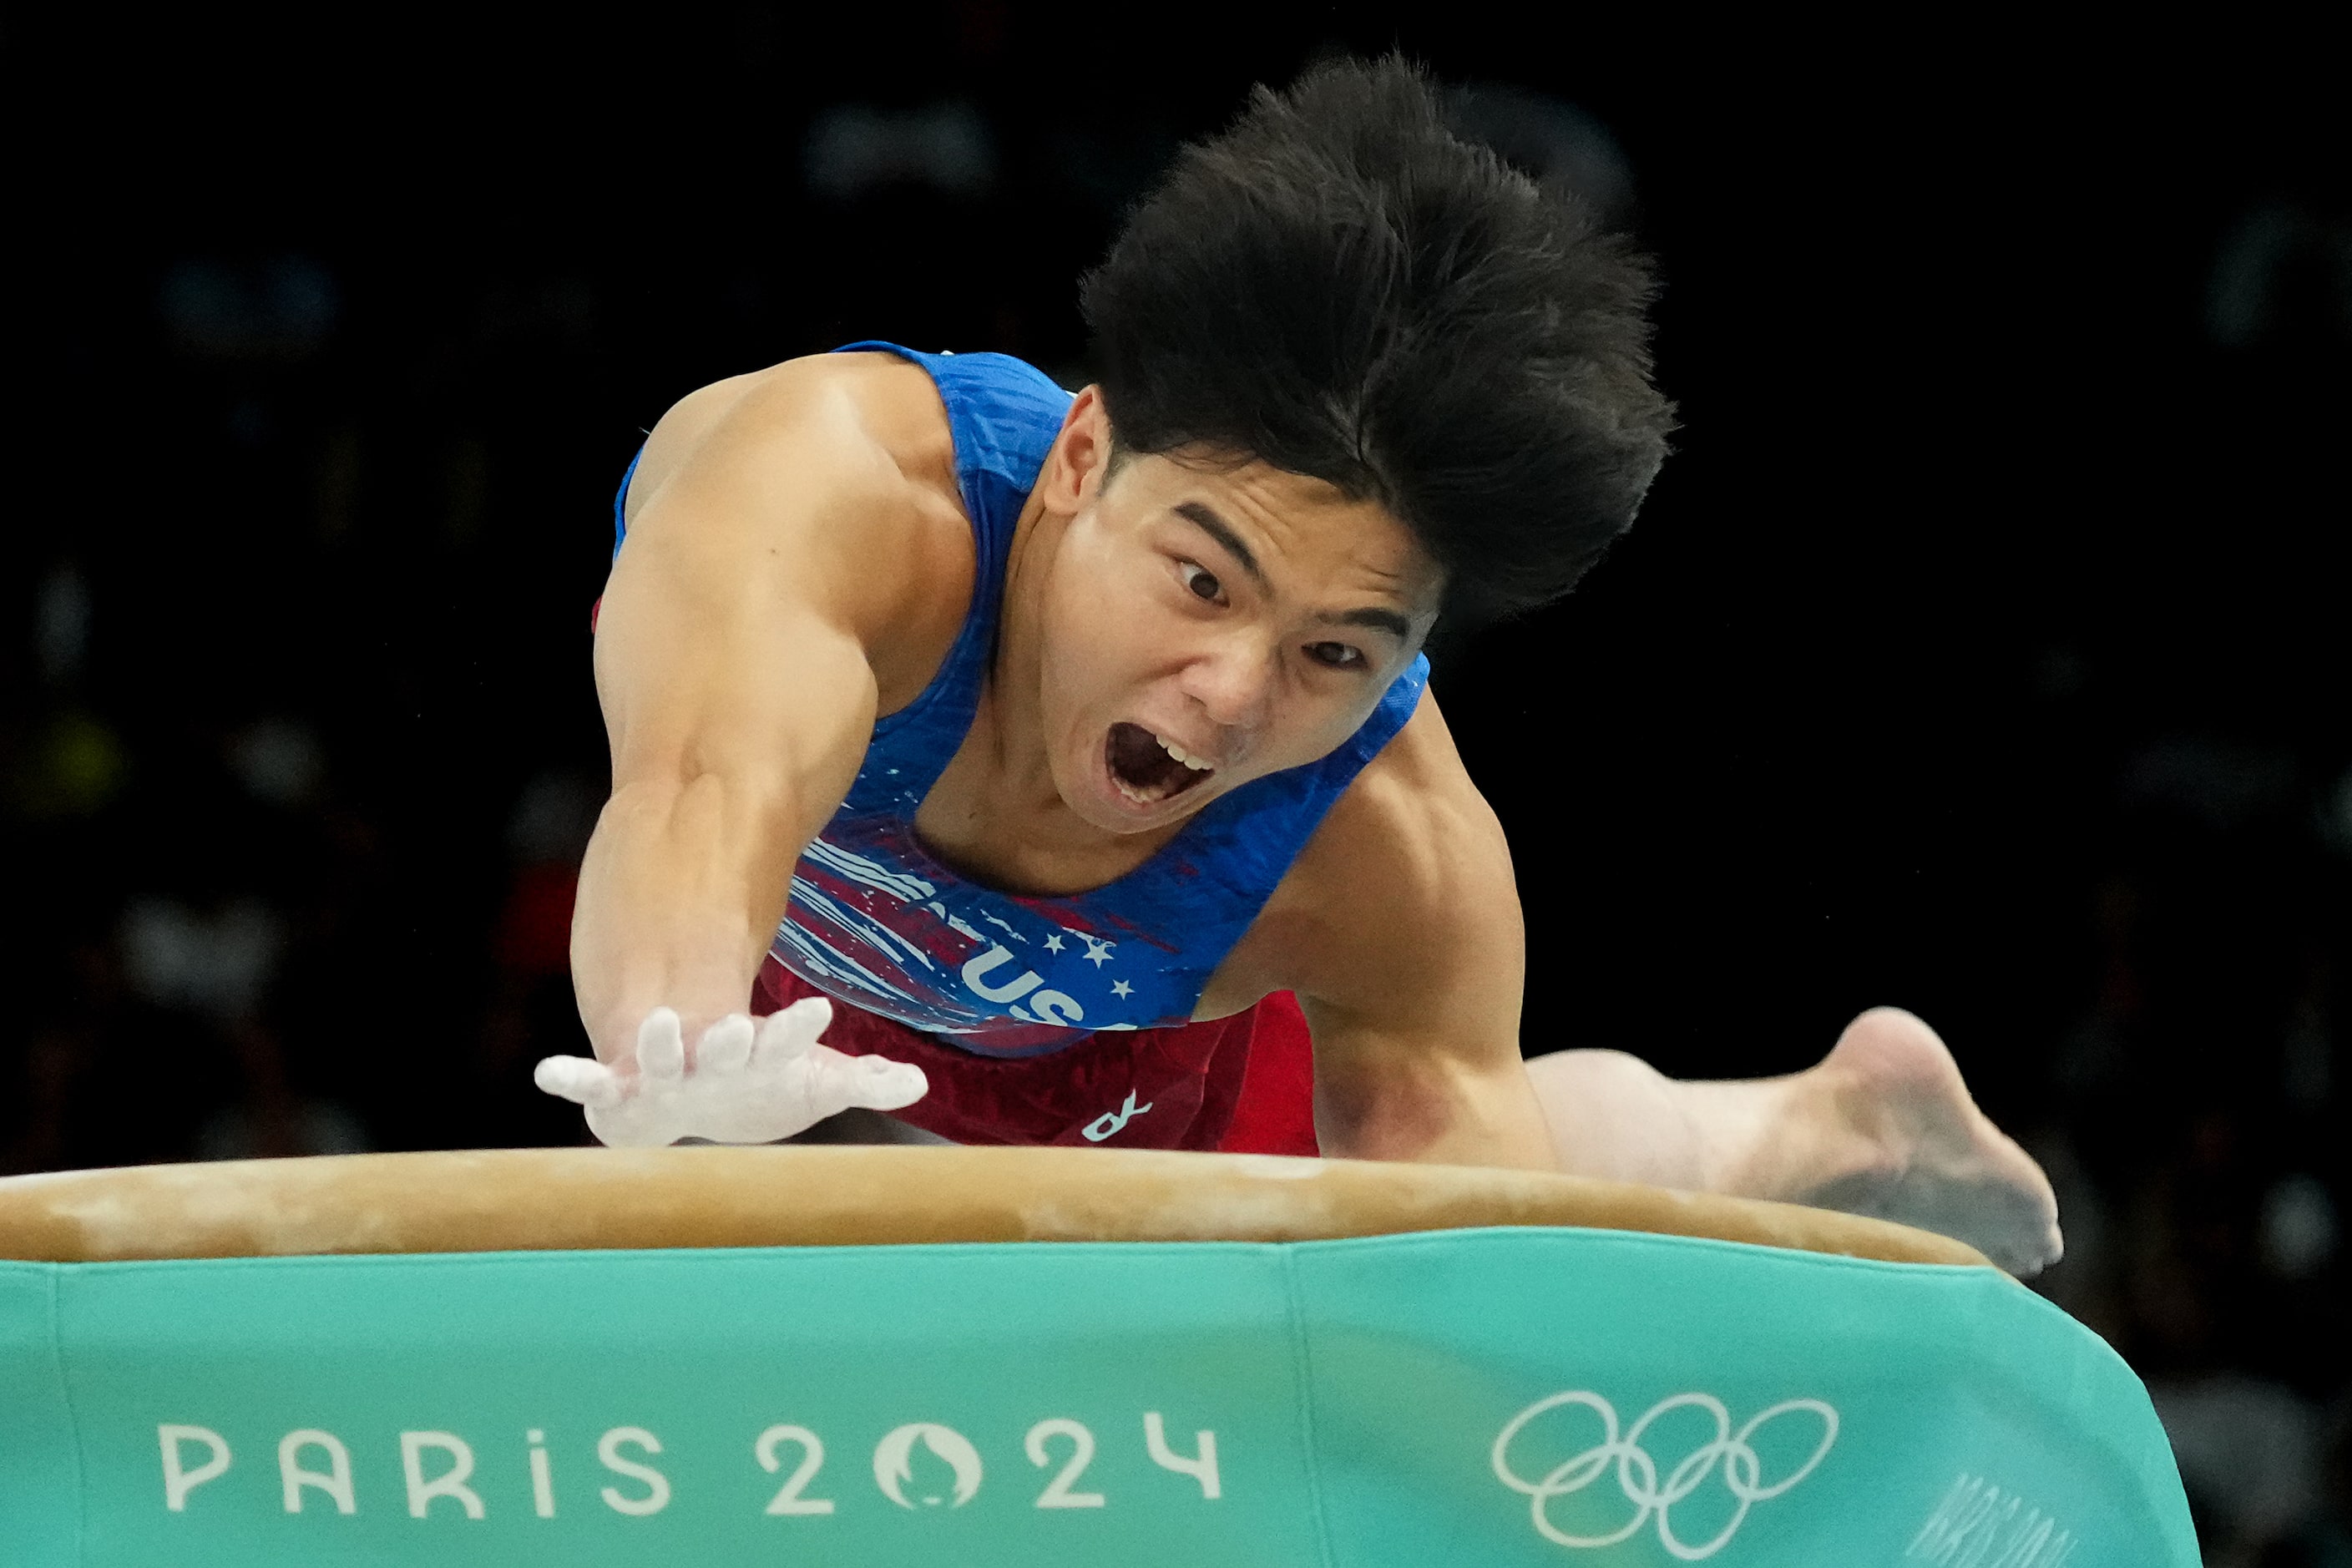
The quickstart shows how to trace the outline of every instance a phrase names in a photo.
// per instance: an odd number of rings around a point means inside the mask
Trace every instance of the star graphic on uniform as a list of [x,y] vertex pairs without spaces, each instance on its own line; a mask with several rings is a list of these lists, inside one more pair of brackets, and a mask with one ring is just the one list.
[[1048,936],[1045,944],[1047,951],[1058,952],[1065,950],[1065,944],[1062,938],[1057,934]]
[[1133,987],[1128,983],[1122,980],[1115,983],[1112,988],[1114,995],[1122,998],[1131,995]]
[[1085,957],[1098,969],[1104,963],[1109,961],[1109,949],[1116,944],[1088,937],[1084,937],[1088,950]]

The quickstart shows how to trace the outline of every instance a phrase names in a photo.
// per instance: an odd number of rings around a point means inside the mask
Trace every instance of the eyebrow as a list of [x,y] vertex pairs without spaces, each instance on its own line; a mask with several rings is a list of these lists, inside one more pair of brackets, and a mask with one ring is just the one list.
[[[1177,503],[1171,510],[1202,530],[1231,554],[1263,590],[1271,586],[1254,555],[1237,534],[1213,509],[1199,501],[1188,500]],[[1367,627],[1387,632],[1402,643],[1411,641],[1412,630],[1410,620],[1395,611],[1376,607],[1361,607],[1318,616],[1325,624]]]
[[1207,505],[1193,500],[1176,503],[1172,510],[1205,532],[1233,556],[1261,589],[1270,588],[1270,584],[1254,555],[1233,528]]
[[1362,626],[1388,632],[1401,642],[1409,642],[1412,632],[1411,624],[1405,616],[1391,610],[1375,607],[1361,607],[1318,617],[1328,624]]

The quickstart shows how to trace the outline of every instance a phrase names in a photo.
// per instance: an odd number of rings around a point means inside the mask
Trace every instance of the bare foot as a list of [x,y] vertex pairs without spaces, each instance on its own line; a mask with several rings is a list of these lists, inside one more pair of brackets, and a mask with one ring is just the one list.
[[1977,1108],[1947,1047],[1925,1022],[1899,1008],[1876,1008],[1854,1020],[1822,1064],[1785,1083],[1799,1148],[1782,1147],[1772,1161],[1787,1173],[1808,1172],[1790,1195],[1794,1201],[1897,1221],[1967,1241],[2013,1275],[2030,1277],[2057,1261],[2063,1250],[2054,1194],[2040,1166]]

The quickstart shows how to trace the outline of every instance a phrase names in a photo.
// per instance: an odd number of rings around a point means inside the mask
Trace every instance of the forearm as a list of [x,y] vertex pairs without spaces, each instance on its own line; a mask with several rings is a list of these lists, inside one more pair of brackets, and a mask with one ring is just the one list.
[[628,1053],[643,1018],[656,1006],[677,1011],[690,1038],[721,1016],[746,1011],[754,977],[788,899],[791,867],[806,835],[786,791],[716,772],[623,782],[604,810],[583,867],[572,935],[572,963],[580,1013],[599,1058],[611,1062]]
[[595,833],[583,869],[573,927],[572,961],[578,999],[598,1060],[556,1057],[539,1062],[533,1079],[542,1089],[583,1106],[591,1130],[606,1144],[656,1146],[686,1138],[753,1144],[790,1137],[852,1105],[888,1110],[913,1103],[928,1088],[920,1069],[884,1058],[842,1055],[819,1043],[832,1013],[824,999],[807,998],[756,1021],[749,1015],[754,979],[788,898],[793,863],[839,795],[829,778],[854,765],[855,753],[845,751],[824,770],[759,773],[625,767]]

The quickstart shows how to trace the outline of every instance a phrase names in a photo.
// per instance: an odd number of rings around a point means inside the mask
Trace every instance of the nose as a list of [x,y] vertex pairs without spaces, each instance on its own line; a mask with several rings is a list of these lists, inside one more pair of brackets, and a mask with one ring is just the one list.
[[1273,650],[1250,638],[1236,637],[1218,639],[1187,664],[1180,679],[1180,689],[1202,710],[1204,716],[1222,729],[1253,731],[1261,725],[1271,702],[1277,668]]

